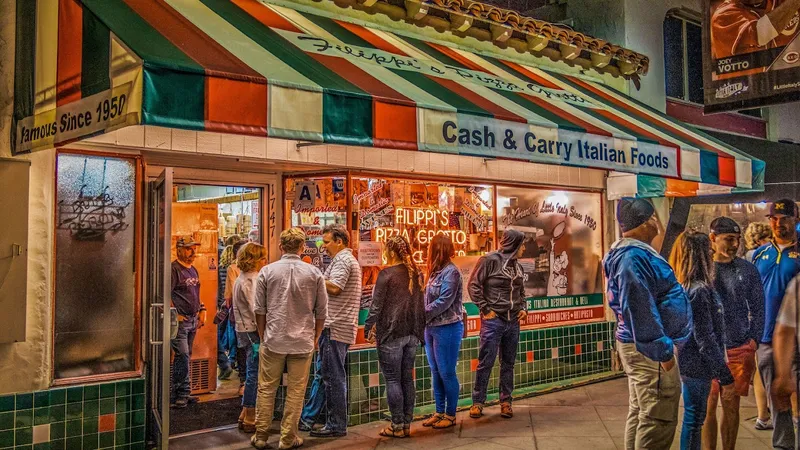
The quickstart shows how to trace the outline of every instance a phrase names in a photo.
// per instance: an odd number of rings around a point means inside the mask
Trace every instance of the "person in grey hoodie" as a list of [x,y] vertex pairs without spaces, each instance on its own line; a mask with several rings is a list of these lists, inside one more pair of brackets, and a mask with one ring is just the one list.
[[607,279],[609,305],[617,316],[616,346],[629,383],[629,407],[625,435],[625,450],[643,449],[656,450],[669,449],[674,439],[681,393],[681,382],[675,356],[675,347],[680,348],[689,338],[693,327],[691,309],[686,292],[678,282],[672,268],[650,245],[660,232],[654,207],[648,200],[625,198],[619,201],[616,215],[624,237],[613,244],[603,263]]
[[510,418],[514,415],[511,405],[514,380],[514,369],[520,332],[520,322],[526,319],[527,313],[523,281],[524,274],[518,260],[525,250],[525,237],[523,233],[515,230],[505,230],[500,243],[500,250],[486,255],[480,258],[469,280],[468,289],[472,302],[480,309],[481,321],[479,359],[472,396],[473,404],[470,410],[470,418],[481,418],[487,394],[487,389],[490,375],[499,351],[500,361],[500,389],[501,417]]

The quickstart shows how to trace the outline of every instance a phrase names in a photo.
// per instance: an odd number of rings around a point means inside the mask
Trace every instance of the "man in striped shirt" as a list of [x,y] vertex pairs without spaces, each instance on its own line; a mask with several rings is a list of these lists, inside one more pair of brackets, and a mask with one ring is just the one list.
[[[344,227],[330,226],[323,230],[323,248],[332,259],[324,274],[328,296],[328,315],[323,332],[319,339],[318,350],[315,366],[315,374],[310,396],[303,411],[300,422],[300,431],[311,431],[311,437],[340,437],[346,435],[347,419],[347,375],[345,365],[345,359],[350,345],[355,344],[358,325],[358,315],[361,301],[362,275],[361,269],[349,246],[350,240],[348,232]],[[327,422],[321,429],[313,430],[313,425],[324,407],[327,413]]]

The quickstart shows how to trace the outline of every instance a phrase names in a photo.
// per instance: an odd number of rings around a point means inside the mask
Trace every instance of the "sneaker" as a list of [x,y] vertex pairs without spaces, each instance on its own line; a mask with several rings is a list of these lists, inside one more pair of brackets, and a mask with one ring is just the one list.
[[768,430],[773,429],[773,425],[770,419],[765,420],[767,421],[761,421],[763,420],[757,418],[756,420],[755,427],[756,430]]
[[347,431],[334,431],[324,427],[317,430],[313,430],[309,433],[312,437],[321,438],[334,438],[343,437],[347,435]]
[[221,380],[229,380],[234,370],[230,367],[228,367],[224,369],[220,369],[220,374],[218,378]]
[[513,416],[513,410],[511,404],[512,403],[505,402],[501,404],[501,417],[506,418],[512,418]]
[[180,398],[176,400],[175,401],[171,406],[175,408],[182,409],[187,407],[188,405],[188,399],[186,398]]
[[298,425],[298,430],[302,432],[308,432],[312,431],[313,427],[306,424],[305,422],[301,421],[300,421]]
[[469,414],[471,418],[476,419],[482,417],[483,405],[481,404],[473,404],[473,405],[470,409]]

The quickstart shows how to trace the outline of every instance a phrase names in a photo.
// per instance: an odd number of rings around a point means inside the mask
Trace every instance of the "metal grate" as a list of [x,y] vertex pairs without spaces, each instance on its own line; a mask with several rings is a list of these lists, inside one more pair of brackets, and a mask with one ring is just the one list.
[[[212,391],[210,373],[211,367],[216,367],[212,364],[210,359],[204,359],[202,360],[192,360],[190,363],[190,384],[191,394],[196,394],[207,393]],[[170,363],[170,392],[172,389],[173,369],[174,365]]]
[[194,360],[190,362],[190,373],[191,393],[203,393],[211,391],[209,377],[210,363],[210,359],[204,359],[202,360]]

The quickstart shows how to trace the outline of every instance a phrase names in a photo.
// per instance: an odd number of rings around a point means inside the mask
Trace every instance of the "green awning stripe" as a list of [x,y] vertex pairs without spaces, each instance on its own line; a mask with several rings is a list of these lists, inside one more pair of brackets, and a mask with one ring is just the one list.
[[16,15],[14,91],[14,103],[11,132],[12,153],[16,155],[15,147],[16,143],[16,122],[33,115],[35,102],[36,46],[36,16],[37,2],[29,0],[16,0]]
[[111,83],[109,71],[110,63],[110,30],[88,9],[84,8],[82,36],[82,59],[81,92],[83,98],[111,89]]

